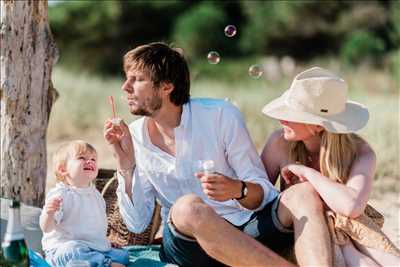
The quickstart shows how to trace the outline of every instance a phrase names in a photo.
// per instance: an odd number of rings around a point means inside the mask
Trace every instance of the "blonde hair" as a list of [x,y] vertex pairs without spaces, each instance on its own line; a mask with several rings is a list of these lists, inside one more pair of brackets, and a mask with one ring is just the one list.
[[62,144],[55,152],[53,156],[53,167],[56,180],[61,182],[65,182],[65,175],[62,175],[59,171],[59,166],[66,166],[67,160],[71,157],[88,153],[92,153],[97,154],[96,150],[93,146],[86,142],[81,140],[74,140],[67,143]]
[[[339,183],[346,183],[353,162],[357,155],[357,145],[362,142],[361,138],[355,134],[343,134],[331,133],[324,130],[320,133],[321,139],[319,163],[321,174]],[[296,162],[307,166],[311,164],[308,159],[309,155],[304,143],[301,141],[296,141],[294,142],[289,142],[289,162],[293,163]]]

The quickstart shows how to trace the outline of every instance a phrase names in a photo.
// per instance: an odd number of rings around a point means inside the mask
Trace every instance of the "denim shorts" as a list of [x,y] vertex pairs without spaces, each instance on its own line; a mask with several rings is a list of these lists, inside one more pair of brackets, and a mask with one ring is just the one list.
[[[286,228],[280,223],[277,214],[280,198],[279,196],[269,203],[261,210],[253,213],[248,222],[240,226],[233,226],[251,236],[278,254],[294,246],[294,236],[293,229]],[[160,252],[160,259],[164,262],[173,263],[182,266],[226,266],[208,256],[195,239],[179,233],[171,221],[170,215],[163,232],[163,241],[162,248]]]
[[58,248],[45,251],[46,257],[46,261],[53,267],[63,267],[67,266],[68,262],[72,260],[84,260],[89,262],[91,267],[107,267],[111,266],[111,263],[114,262],[126,265],[130,264],[129,263],[129,255],[127,250],[111,248],[110,250],[104,252],[95,250],[88,247],[82,244],[77,241],[69,241],[58,247]]

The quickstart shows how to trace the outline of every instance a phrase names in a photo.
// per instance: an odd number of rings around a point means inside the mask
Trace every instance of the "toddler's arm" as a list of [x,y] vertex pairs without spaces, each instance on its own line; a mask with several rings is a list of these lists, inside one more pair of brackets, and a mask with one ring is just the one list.
[[53,231],[55,227],[56,224],[54,216],[56,212],[60,210],[61,206],[62,198],[60,197],[56,197],[51,199],[45,205],[43,209],[42,214],[40,217],[40,226],[43,232],[47,233]]

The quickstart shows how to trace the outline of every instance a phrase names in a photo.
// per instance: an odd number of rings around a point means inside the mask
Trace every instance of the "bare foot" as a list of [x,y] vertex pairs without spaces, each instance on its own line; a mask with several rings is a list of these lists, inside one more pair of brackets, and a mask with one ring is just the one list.
[[112,264],[111,262],[111,267],[124,267],[126,266],[118,263],[113,262]]

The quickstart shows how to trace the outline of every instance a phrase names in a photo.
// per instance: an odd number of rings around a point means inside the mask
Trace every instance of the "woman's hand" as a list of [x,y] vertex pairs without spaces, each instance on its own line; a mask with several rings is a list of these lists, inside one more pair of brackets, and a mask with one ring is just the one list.
[[298,164],[288,164],[281,169],[281,173],[282,177],[288,185],[292,185],[298,183],[304,182],[308,180],[306,176],[307,170],[308,172],[308,167]]
[[117,160],[117,166],[119,170],[128,171],[129,169],[131,172],[135,164],[134,146],[130,132],[128,127],[123,120],[120,120],[119,123],[115,123],[110,119],[106,121],[104,128],[104,137],[110,148],[114,156]]
[[203,191],[208,197],[209,199],[217,201],[224,201],[240,197],[241,193],[241,188],[242,184],[241,181],[230,178],[218,173],[206,174],[202,172],[199,172],[194,174],[200,181],[202,185]]

